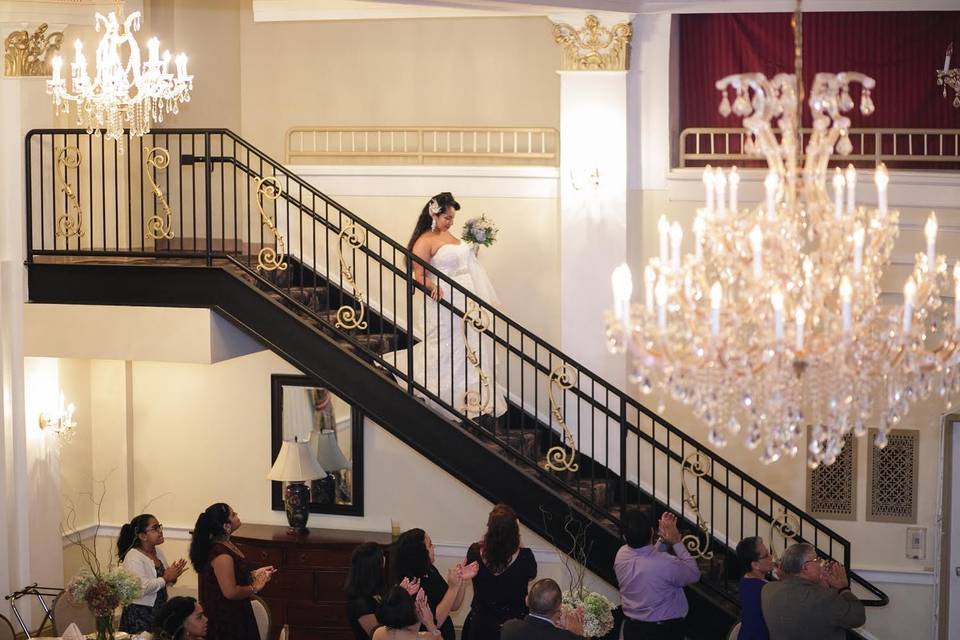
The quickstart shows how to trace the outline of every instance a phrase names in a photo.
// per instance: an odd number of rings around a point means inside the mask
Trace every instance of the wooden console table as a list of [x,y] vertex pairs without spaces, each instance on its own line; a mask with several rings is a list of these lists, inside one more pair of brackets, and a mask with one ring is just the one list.
[[386,545],[391,542],[390,533],[312,529],[307,536],[288,535],[286,526],[245,524],[232,537],[232,541],[240,548],[253,567],[272,565],[279,570],[260,594],[270,607],[271,619],[270,640],[276,640],[283,626],[289,625],[289,640],[353,640],[346,612],[346,598],[343,589],[350,565],[351,553],[359,543],[371,541]]

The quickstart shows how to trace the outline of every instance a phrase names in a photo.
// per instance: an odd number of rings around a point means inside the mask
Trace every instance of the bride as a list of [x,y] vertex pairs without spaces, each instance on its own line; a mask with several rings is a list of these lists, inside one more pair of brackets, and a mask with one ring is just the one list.
[[[485,414],[502,415],[506,410],[506,403],[499,376],[495,375],[495,348],[492,338],[480,335],[474,322],[492,329],[492,315],[483,308],[497,306],[499,301],[487,274],[470,247],[450,233],[459,204],[448,191],[435,196],[423,207],[408,245],[412,253],[480,300],[481,304],[439,281],[418,263],[413,264],[413,278],[430,294],[423,301],[413,303],[423,311],[423,339],[413,347],[413,379],[444,403],[469,417]],[[403,371],[407,363],[407,352],[394,352],[395,364]],[[449,306],[442,304],[441,300],[450,304],[457,312],[452,314]],[[446,414],[451,414],[431,401]]]

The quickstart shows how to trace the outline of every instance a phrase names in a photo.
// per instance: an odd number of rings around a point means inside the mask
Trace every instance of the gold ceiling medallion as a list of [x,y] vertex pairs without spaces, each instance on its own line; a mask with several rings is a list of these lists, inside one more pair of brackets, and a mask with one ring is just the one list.
[[9,34],[4,42],[4,72],[7,77],[39,77],[52,75],[51,67],[52,54],[60,49],[63,39],[63,32],[55,32],[47,34],[48,24],[42,23],[32,35],[26,30],[15,31]]
[[274,235],[277,247],[265,247],[260,250],[257,257],[258,262],[257,271],[287,270],[285,243],[283,236],[278,230],[273,220],[264,210],[264,198],[276,201],[283,192],[276,178],[272,176],[264,178],[258,177],[254,179],[257,190],[257,202],[262,222]]
[[777,561],[779,556],[775,549],[775,536],[782,538],[785,548],[787,543],[795,539],[798,535],[800,524],[799,520],[785,511],[781,510],[776,517],[771,520],[769,534],[769,551],[774,560]]
[[549,399],[552,418],[561,426],[563,437],[563,442],[567,449],[560,445],[552,446],[547,453],[547,461],[544,466],[547,470],[576,472],[580,466],[575,462],[576,450],[576,442],[566,424],[562,404],[562,393],[560,401],[554,396],[556,389],[564,391],[573,387],[577,379],[577,372],[567,364],[554,367],[550,375]]
[[687,485],[688,474],[692,475],[696,482],[710,471],[711,463],[708,457],[699,452],[693,452],[684,458],[682,473],[682,487],[684,495],[683,501],[696,517],[698,529],[703,532],[704,536],[702,541],[699,535],[689,534],[683,537],[682,541],[692,556],[709,560],[715,555],[709,549],[710,541],[709,524],[701,515],[696,494]]
[[626,70],[629,57],[629,47],[633,29],[629,23],[618,23],[609,28],[600,25],[599,19],[592,14],[585,17],[584,28],[578,29],[566,23],[557,23],[554,28],[554,40],[562,49],[561,69],[582,71],[589,70]]
[[365,310],[365,300],[363,291],[359,289],[355,279],[352,267],[348,265],[345,256],[344,240],[350,249],[351,259],[355,254],[356,250],[364,245],[366,240],[366,230],[352,222],[342,229],[339,235],[339,253],[340,269],[343,276],[352,288],[354,298],[357,305],[356,309],[349,305],[344,305],[337,309],[335,327],[342,329],[367,329],[368,323],[364,320]]
[[487,412],[490,404],[492,395],[488,376],[481,367],[478,355],[471,346],[469,340],[468,330],[472,329],[481,336],[489,326],[490,321],[488,312],[472,301],[468,306],[468,310],[463,317],[462,324],[463,336],[467,361],[477,371],[481,386],[479,391],[467,390],[464,394],[461,409],[466,415],[475,414],[480,415]]
[[80,237],[84,235],[83,226],[83,210],[73,188],[68,182],[67,173],[67,168],[79,168],[81,161],[81,153],[77,147],[67,146],[61,149],[57,156],[57,174],[61,184],[59,189],[66,195],[67,201],[64,214],[56,218],[56,235],[65,238],[76,236]]
[[159,204],[164,214],[164,218],[158,215],[154,215],[147,220],[145,237],[152,239],[171,239],[175,236],[172,227],[172,211],[166,198],[154,177],[155,172],[150,170],[150,166],[157,170],[165,170],[169,166],[170,158],[168,150],[158,147],[145,147],[147,154],[144,160],[144,167],[146,176],[151,186],[155,199]]

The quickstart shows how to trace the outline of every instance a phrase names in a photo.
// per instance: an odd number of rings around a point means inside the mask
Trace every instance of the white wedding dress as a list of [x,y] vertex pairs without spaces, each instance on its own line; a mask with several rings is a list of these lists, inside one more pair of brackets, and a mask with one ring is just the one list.
[[[443,298],[456,309],[458,313],[451,313],[450,308],[433,300],[428,295],[414,298],[414,315],[422,315],[423,339],[412,348],[414,381],[441,400],[441,405],[427,395],[427,402],[448,417],[454,417],[444,405],[450,406],[471,418],[486,414],[501,416],[507,409],[502,376],[497,372],[494,340],[488,335],[482,336],[472,322],[477,322],[493,332],[493,317],[489,309],[500,305],[495,291],[483,267],[468,243],[442,245],[429,262],[435,269],[480,299],[484,304],[478,305],[459,291],[452,291],[448,283],[440,282]],[[405,373],[408,365],[407,349],[383,355],[385,359]],[[418,391],[420,398],[426,395]]]

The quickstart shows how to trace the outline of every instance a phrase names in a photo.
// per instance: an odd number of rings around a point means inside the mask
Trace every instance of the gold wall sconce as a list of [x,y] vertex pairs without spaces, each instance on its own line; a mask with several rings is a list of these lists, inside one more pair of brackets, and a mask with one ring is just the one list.
[[71,403],[65,405],[64,395],[61,391],[57,411],[51,413],[41,412],[39,416],[39,425],[42,430],[51,430],[56,436],[61,443],[66,443],[72,440],[74,436],[77,423],[73,418],[75,411],[75,405]]

